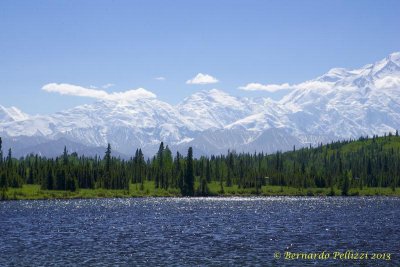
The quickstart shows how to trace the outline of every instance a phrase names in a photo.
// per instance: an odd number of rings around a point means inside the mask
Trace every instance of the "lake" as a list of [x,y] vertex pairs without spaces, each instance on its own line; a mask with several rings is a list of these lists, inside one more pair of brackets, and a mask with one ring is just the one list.
[[[185,266],[202,265],[225,266],[229,265],[276,266],[332,265],[393,266],[400,265],[400,198],[379,197],[277,197],[250,198],[158,198],[19,201],[0,202],[0,266],[36,266],[40,265],[71,266],[81,265],[86,266]],[[356,252],[359,258],[364,254],[364,259],[356,259]]]

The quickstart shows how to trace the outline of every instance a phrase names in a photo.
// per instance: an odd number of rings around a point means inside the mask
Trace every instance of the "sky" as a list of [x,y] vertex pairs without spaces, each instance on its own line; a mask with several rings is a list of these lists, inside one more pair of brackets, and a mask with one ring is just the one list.
[[[63,0],[14,1],[2,0],[0,4],[0,105],[17,107],[30,114],[42,114],[51,113],[86,103],[90,103],[105,96],[129,96],[133,89],[144,88],[170,104],[176,104],[196,91],[216,88],[237,96],[262,96],[278,98],[284,93],[266,85],[299,83],[316,77],[335,67],[356,68],[379,60],[396,51],[400,51],[400,1],[369,1],[365,0],[341,1],[329,1],[197,0],[142,0],[138,1],[100,0],[93,1]],[[245,88],[268,88],[262,91],[249,91]],[[140,90],[144,95],[149,92]]]

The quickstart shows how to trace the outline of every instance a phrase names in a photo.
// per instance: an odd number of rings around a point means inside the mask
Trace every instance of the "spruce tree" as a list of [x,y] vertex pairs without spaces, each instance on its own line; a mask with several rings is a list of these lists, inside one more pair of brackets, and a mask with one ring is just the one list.
[[172,178],[173,161],[172,154],[168,146],[167,145],[163,152],[163,173],[162,188],[167,190],[170,185]]
[[68,164],[68,152],[66,146],[64,146],[63,157],[63,162],[64,166],[67,166]]
[[139,149],[138,154],[138,168],[139,180],[141,184],[140,187],[142,191],[144,188],[145,170],[145,163],[144,156],[141,149]]
[[163,170],[164,164],[163,158],[164,152],[164,144],[165,143],[161,142],[158,150],[156,159],[157,159],[156,165],[155,188],[159,188],[164,178],[164,168]]
[[183,168],[181,162],[182,157],[180,153],[178,151],[174,160],[174,163],[173,174],[175,181],[175,187],[180,189],[181,193],[182,192],[184,191],[184,181]]
[[210,183],[211,181],[211,170],[210,161],[211,160],[207,159],[206,168],[206,179],[207,183]]
[[227,187],[231,187],[232,185],[232,175],[234,162],[233,158],[233,154],[230,152],[229,151],[228,157],[228,161],[227,165],[228,170],[226,184]]
[[0,136],[0,169],[3,162],[3,158],[2,143],[2,139]]
[[350,185],[350,183],[351,171],[348,171],[344,176],[344,181],[342,187],[342,195],[344,196],[348,196]]
[[198,189],[198,194],[201,196],[207,196],[209,191],[206,178],[205,177],[201,177],[200,182],[199,191]]
[[186,169],[184,181],[185,181],[184,186],[184,192],[182,192],[183,195],[188,196],[193,196],[194,194],[194,175],[193,156],[193,152],[192,147],[189,147],[186,162]]
[[53,190],[54,188],[54,184],[53,173],[51,167],[49,166],[48,168],[46,182],[45,186],[47,190]]
[[8,188],[8,182],[7,175],[8,177],[7,171],[3,167],[3,163],[2,146],[2,142],[0,137],[0,157],[1,155],[0,164],[0,186],[1,194],[0,199],[6,199],[6,192]]
[[9,147],[8,154],[6,161],[7,166],[6,171],[6,183],[10,186],[15,188],[20,186],[17,175],[16,170],[15,170],[12,158],[12,151]]
[[104,178],[104,184],[103,186],[107,189],[111,189],[112,182],[111,181],[111,145],[108,143],[107,149],[105,153],[104,162],[105,160],[105,168],[104,175],[103,180]]

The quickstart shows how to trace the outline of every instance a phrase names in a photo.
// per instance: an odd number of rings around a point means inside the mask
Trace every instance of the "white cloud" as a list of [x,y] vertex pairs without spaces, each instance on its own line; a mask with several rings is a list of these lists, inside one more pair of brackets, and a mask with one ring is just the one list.
[[275,92],[280,90],[291,89],[291,87],[288,83],[280,84],[268,84],[264,85],[259,83],[250,83],[244,86],[238,88],[246,91],[260,91]]
[[214,77],[210,75],[206,74],[198,73],[195,77],[187,81],[186,80],[186,84],[209,84],[218,83],[219,81]]
[[116,84],[108,83],[102,86],[103,89],[107,89],[111,87],[114,87],[115,85]]
[[84,87],[68,84],[64,84],[50,83],[50,84],[43,85],[42,90],[49,92],[54,92],[59,93],[63,95],[70,95],[86,97],[101,99],[107,98],[108,97],[108,93],[104,91],[95,89],[84,88]]
[[279,84],[266,84],[254,83],[250,83],[244,86],[239,87],[239,89],[247,91],[259,91],[276,92],[282,90],[308,89],[314,90],[315,89],[327,89],[331,88],[333,84],[329,82],[310,81],[302,83],[291,85],[287,83]]
[[49,92],[58,93],[62,95],[67,95],[85,97],[93,98],[101,100],[116,101],[132,101],[143,98],[156,98],[156,95],[142,88],[120,92],[107,93],[106,91],[102,90],[92,89],[79,86],[75,85],[62,83],[63,84],[50,83],[43,86],[42,90]]
[[391,76],[388,76],[384,77],[375,81],[374,83],[375,83],[376,88],[381,89],[400,88],[400,77]]
[[163,81],[167,79],[166,78],[161,76],[160,77],[156,77],[155,80]]

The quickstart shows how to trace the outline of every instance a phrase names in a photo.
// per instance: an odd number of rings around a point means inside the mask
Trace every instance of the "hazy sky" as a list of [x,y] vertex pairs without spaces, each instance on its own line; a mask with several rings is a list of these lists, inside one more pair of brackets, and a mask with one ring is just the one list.
[[235,95],[258,95],[273,96],[280,93],[260,92],[256,93],[237,89],[250,83],[273,84],[296,83],[314,78],[334,67],[356,68],[381,59],[395,51],[400,51],[400,1],[297,1],[201,0],[85,1],[14,1],[1,0],[0,8],[0,105],[7,106],[14,105],[29,113],[49,113],[84,103],[90,103],[94,98],[61,95],[41,89],[48,83],[64,83],[109,92],[120,92],[141,87],[154,93],[162,100],[175,104],[197,90],[217,88]]

